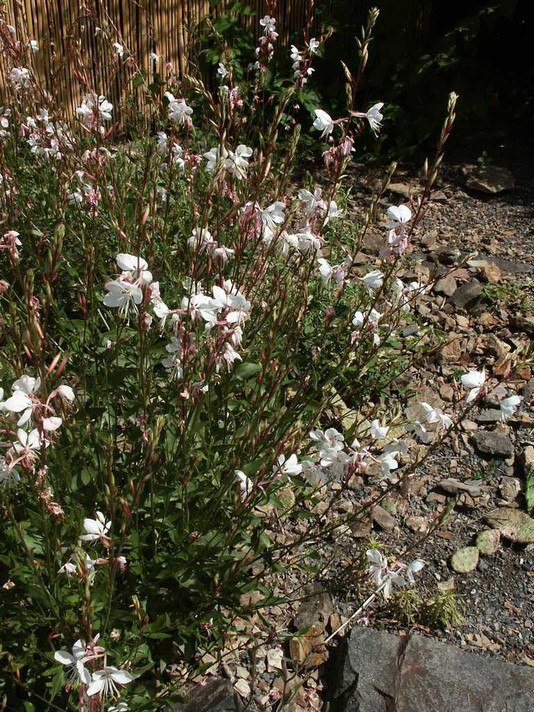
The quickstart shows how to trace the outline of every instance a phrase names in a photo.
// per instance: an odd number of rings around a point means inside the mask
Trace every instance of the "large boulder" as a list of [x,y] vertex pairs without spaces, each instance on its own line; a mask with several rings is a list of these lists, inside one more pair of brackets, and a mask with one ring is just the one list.
[[481,656],[435,640],[416,635],[399,636],[384,632],[356,627],[344,642],[341,659],[337,661],[337,679],[333,681],[330,711],[335,712],[501,712],[531,712],[534,708],[534,670],[525,666],[520,666]]

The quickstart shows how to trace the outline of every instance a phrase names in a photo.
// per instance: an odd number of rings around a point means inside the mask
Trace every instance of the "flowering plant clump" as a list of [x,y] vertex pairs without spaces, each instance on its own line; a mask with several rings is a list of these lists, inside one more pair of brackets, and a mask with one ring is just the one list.
[[[155,131],[125,145],[112,142],[116,110],[103,91],[84,88],[75,123],[67,126],[31,70],[31,54],[47,48],[17,40],[15,29],[0,32],[10,79],[8,107],[0,112],[0,211],[4,228],[0,243],[0,428],[2,647],[7,664],[0,674],[0,689],[9,708],[95,710],[153,709],[179,689],[180,677],[170,669],[194,665],[202,651],[221,649],[243,612],[241,595],[256,589],[266,603],[281,595],[275,580],[288,554],[313,555],[314,543],[341,523],[314,515],[315,505],[357,477],[379,477],[387,489],[405,485],[422,459],[421,446],[433,447],[455,427],[457,417],[421,401],[419,420],[391,414],[384,401],[397,377],[418,355],[412,342],[399,343],[401,329],[413,318],[413,306],[430,284],[401,277],[454,117],[455,95],[451,97],[436,159],[428,169],[423,198],[387,209],[381,256],[363,267],[357,257],[386,184],[372,199],[366,220],[355,225],[342,181],[362,131],[380,131],[382,102],[364,111],[353,108],[359,80],[347,70],[347,112],[336,119],[317,106],[308,123],[322,155],[322,179],[304,184],[291,181],[302,129],[296,120],[300,91],[313,74],[313,61],[325,38],[309,38],[289,52],[292,72],[281,95],[268,92],[268,71],[278,39],[274,10],[260,20],[261,34],[249,80],[236,85],[225,53],[219,58],[217,88],[211,92],[198,76],[178,78],[168,64],[158,86],[149,88],[122,39],[100,28],[94,42],[106,43],[145,96]],[[393,586],[410,586],[423,562],[391,567],[380,553],[367,551],[373,583],[388,597]],[[467,409],[484,394],[486,374],[483,369],[463,375]],[[285,547],[276,540],[283,518],[307,523]],[[378,14],[373,10],[360,51],[360,69],[366,65],[369,35]],[[520,401],[513,395],[501,403],[503,418],[513,414]]]

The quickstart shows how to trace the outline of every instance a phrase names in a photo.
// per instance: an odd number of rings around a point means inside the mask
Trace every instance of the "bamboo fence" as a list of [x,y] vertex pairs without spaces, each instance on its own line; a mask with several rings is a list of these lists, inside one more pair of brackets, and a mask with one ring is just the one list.
[[[145,99],[140,87],[132,92],[132,77],[141,76],[149,83],[170,64],[178,77],[187,72],[191,37],[204,19],[215,17],[232,5],[231,0],[0,0],[0,19],[15,28],[17,39],[27,44],[32,39],[38,42],[40,50],[31,57],[32,69],[55,106],[68,119],[72,118],[84,94],[89,90],[104,95],[115,107],[114,120],[126,125],[128,115],[137,117]],[[288,46],[295,32],[301,32],[311,21],[313,0],[278,0],[275,14],[280,35],[279,46]],[[238,17],[245,29],[259,31],[259,19],[267,12],[268,0],[248,0],[255,14],[243,14]],[[430,6],[432,0],[402,0],[404,16],[421,17],[421,13],[409,13],[412,9]],[[346,0],[363,21],[368,10],[377,0]],[[10,65],[0,51],[0,96],[6,84],[5,77]],[[126,51],[120,58],[113,43],[119,43]],[[380,4],[397,4],[399,0],[382,0]]]
[[[0,6],[0,18],[16,29],[16,38],[25,44],[36,39],[41,50],[32,56],[32,70],[38,77],[40,85],[48,91],[56,107],[61,109],[67,119],[72,118],[84,94],[89,90],[104,95],[117,107],[122,106],[128,76],[141,73],[148,81],[170,63],[179,77],[187,72],[190,34],[205,18],[217,16],[225,4],[225,0],[5,0]],[[311,9],[310,0],[281,0],[276,14],[282,31],[281,40],[287,42],[290,31],[306,25]],[[243,15],[240,19],[245,28],[254,29],[260,17],[266,13],[266,0],[251,0],[255,15]],[[0,88],[6,86],[5,80],[8,64],[5,57],[0,57]],[[142,91],[132,93],[130,82],[128,100],[132,105],[142,103]],[[114,46],[115,42],[123,46],[126,52],[121,60]]]

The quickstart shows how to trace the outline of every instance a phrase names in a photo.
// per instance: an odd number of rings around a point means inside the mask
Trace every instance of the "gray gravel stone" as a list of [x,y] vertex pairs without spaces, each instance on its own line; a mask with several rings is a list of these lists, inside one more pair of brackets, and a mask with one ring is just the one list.
[[487,424],[491,424],[498,423],[502,421],[502,413],[500,409],[488,408],[480,411],[475,417],[476,423]]
[[469,484],[453,478],[447,478],[440,481],[437,486],[444,491],[450,494],[457,494],[461,492],[466,492],[475,497],[480,495],[482,491],[481,486],[476,484]]
[[477,280],[472,280],[467,282],[456,289],[456,290],[449,300],[457,307],[462,308],[466,308],[475,301],[479,297],[483,290],[483,284]]
[[386,531],[390,531],[394,528],[396,523],[395,519],[389,512],[379,505],[378,505],[373,508],[372,516],[375,523],[382,529]]
[[240,709],[236,704],[234,697],[234,691],[231,683],[227,680],[220,678],[215,678],[208,681],[206,685],[200,686],[196,686],[189,694],[185,694],[186,702],[183,704],[180,703],[173,707],[173,712],[221,712],[232,711]]
[[514,454],[514,446],[509,436],[503,433],[483,431],[480,431],[473,436],[473,440],[478,451],[483,454],[498,456],[508,457]]
[[437,281],[434,287],[433,291],[437,294],[441,294],[449,297],[453,295],[457,289],[457,283],[455,278],[451,275],[447,275]]

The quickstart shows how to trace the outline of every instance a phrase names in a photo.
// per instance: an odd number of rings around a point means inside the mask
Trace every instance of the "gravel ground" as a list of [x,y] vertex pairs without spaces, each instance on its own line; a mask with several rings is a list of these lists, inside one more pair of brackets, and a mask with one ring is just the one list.
[[[504,426],[503,430],[513,443],[516,457],[481,457],[471,443],[474,432],[499,428],[495,423],[485,423],[480,411],[496,405],[491,399],[470,413],[467,427],[459,432],[452,443],[442,446],[415,476],[412,491],[407,500],[399,499],[389,505],[395,513],[396,526],[392,531],[373,530],[372,534],[390,554],[398,554],[419,539],[424,539],[412,552],[428,562],[421,577],[421,590],[428,596],[436,595],[437,587],[450,587],[459,595],[464,608],[464,623],[447,631],[425,629],[428,633],[470,649],[501,656],[506,660],[534,665],[534,544],[525,545],[513,544],[503,539],[495,556],[481,556],[476,570],[466,574],[455,573],[451,568],[451,557],[458,548],[474,545],[476,534],[487,527],[483,516],[500,505],[526,511],[524,495],[525,477],[519,464],[519,457],[525,446],[534,445],[534,413],[532,409],[533,376],[527,367],[508,391],[508,395],[523,387],[522,417]],[[464,328],[455,330],[466,337],[460,357],[448,363],[429,364],[425,375],[436,396],[433,405],[451,406],[440,398],[442,377],[467,366],[482,365],[486,355],[469,338],[480,339],[491,333],[512,350],[526,344],[533,336],[517,326],[517,318],[532,316],[534,305],[534,175],[531,168],[519,163],[514,169],[515,189],[491,197],[467,190],[460,165],[446,165],[414,241],[414,250],[430,266],[440,252],[456,253],[456,259],[483,258],[500,268],[498,278],[494,283],[485,283],[485,292],[474,307],[458,312]],[[458,501],[446,524],[429,537],[414,530],[413,516],[432,522],[456,496],[440,492],[439,481],[450,477],[482,487],[482,497]],[[394,190],[386,193],[384,203],[398,203],[418,194],[418,182],[413,173],[402,172],[394,177]],[[364,197],[379,183],[380,171],[369,174],[368,167],[354,172],[353,189],[357,196]],[[375,626],[406,630],[381,606],[377,606],[366,622]],[[350,595],[338,597],[339,610],[348,616],[357,600]],[[521,488],[512,499],[503,497],[502,486],[513,481]],[[459,283],[476,278],[486,281],[475,267],[459,276]],[[342,545],[345,560],[349,561],[354,542],[347,538]],[[438,314],[435,325],[450,333],[452,322],[441,322]],[[489,357],[489,372],[499,364],[498,358]],[[378,232],[367,241],[370,247],[382,238]],[[456,313],[442,305],[442,309],[454,320]],[[443,273],[452,267],[441,265]]]

